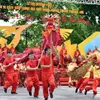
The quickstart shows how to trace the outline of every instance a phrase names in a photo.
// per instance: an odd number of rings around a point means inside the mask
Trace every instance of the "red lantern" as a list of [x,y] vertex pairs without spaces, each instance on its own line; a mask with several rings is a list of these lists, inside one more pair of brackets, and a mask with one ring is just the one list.
[[67,19],[66,16],[62,16],[62,18],[61,16],[62,22],[66,22]]
[[78,21],[72,16],[70,18],[70,22],[74,23]]
[[79,19],[79,22],[85,23],[85,20],[83,18],[79,17],[78,21]]
[[90,21],[88,20],[85,22],[87,26],[89,23],[90,25]]

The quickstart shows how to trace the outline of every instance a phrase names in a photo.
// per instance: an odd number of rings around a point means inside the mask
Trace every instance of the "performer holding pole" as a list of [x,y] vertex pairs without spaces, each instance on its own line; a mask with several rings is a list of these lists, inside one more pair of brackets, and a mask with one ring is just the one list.
[[6,58],[7,52],[9,49],[7,46],[7,43],[5,43],[3,48],[2,49],[3,54]]
[[9,49],[13,52],[11,53],[14,54],[16,53],[16,48],[15,50],[14,44],[11,44],[11,48]]
[[53,98],[53,92],[55,88],[55,83],[53,71],[53,64],[51,62],[51,58],[50,60],[52,53],[50,47],[46,47],[45,49],[45,53],[47,53],[42,57],[41,61],[42,75],[43,89],[44,98],[46,98],[43,100],[48,100],[48,83],[50,87],[49,92],[50,90],[50,97]]
[[28,55],[29,60],[26,64],[27,69],[26,67],[27,75],[27,89],[29,93],[30,96],[32,96],[32,89],[33,85],[35,89],[34,93],[34,97],[37,98],[38,98],[39,92],[39,88],[40,90],[39,85],[39,79],[37,73],[38,65],[37,67],[38,63],[35,59],[34,61],[34,56],[33,52],[30,52]]
[[54,71],[53,59],[53,57],[52,50],[53,52],[52,48],[53,49],[52,34],[51,32],[51,49],[50,47],[46,47],[45,50],[45,55],[41,58],[41,62],[42,74],[43,90],[44,97],[45,99],[43,100],[48,100],[48,84],[50,87],[49,89],[50,93],[50,97],[53,98],[53,94],[55,87]]

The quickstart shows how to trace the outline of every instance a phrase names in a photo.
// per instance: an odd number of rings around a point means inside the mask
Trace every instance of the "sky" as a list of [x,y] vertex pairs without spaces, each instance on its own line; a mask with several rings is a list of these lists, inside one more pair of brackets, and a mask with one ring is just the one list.
[[6,22],[2,20],[0,20],[0,26],[11,26],[13,25],[9,22]]
[[87,50],[89,49],[94,50],[96,45],[97,46],[98,46],[99,51],[100,49],[100,35],[97,36],[92,40],[86,44],[84,48],[85,52],[89,51]]

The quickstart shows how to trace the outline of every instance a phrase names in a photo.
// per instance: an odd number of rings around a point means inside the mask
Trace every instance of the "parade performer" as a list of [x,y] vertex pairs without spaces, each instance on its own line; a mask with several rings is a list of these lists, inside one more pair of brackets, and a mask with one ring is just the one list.
[[94,78],[93,69],[93,65],[91,65],[91,66],[84,77],[78,80],[76,84],[76,88],[75,92],[77,93],[77,92],[79,88],[79,93],[82,93],[83,89],[84,90],[88,83],[90,78],[93,79]]
[[88,83],[89,79],[90,78],[84,77],[86,78],[81,78],[81,79],[77,81],[76,86],[75,94],[76,93],[78,92],[78,88],[79,89],[79,93],[83,93],[82,92],[85,88]]
[[93,98],[97,93],[97,88],[99,84],[99,79],[98,79],[100,76],[99,72],[100,74],[100,66],[99,68],[100,64],[100,51],[99,51],[97,46],[95,46],[95,50],[89,55],[90,57],[94,55],[96,56],[96,60],[95,58],[92,70],[93,82],[93,84],[92,85],[85,88],[85,95],[86,95],[88,91],[93,90]]
[[34,97],[38,98],[39,92],[39,79],[37,73],[38,65],[37,67],[38,63],[35,59],[34,61],[34,56],[33,52],[30,52],[28,55],[29,60],[26,64],[27,69],[26,67],[27,77],[27,89],[29,93],[30,96],[32,96],[32,89],[33,85],[35,89],[34,93]]
[[14,81],[16,81],[14,78],[14,65],[13,64],[14,60],[12,56],[12,53],[9,49],[7,52],[7,57],[4,61],[3,63],[3,67],[5,70],[5,74],[6,74],[5,78],[4,91],[6,94],[7,92],[8,87],[12,86],[11,94],[12,92],[12,94],[16,94],[16,90],[15,92],[16,89],[13,87],[16,87],[14,83]]
[[100,82],[99,83],[100,71],[100,67],[97,65],[95,65],[92,70],[93,76],[93,84],[85,88],[85,90],[84,94],[87,95],[87,92],[91,90],[93,91],[93,98],[97,93],[97,87],[99,86]]
[[7,46],[7,43],[5,43],[3,49],[2,47],[3,54],[6,58],[7,52],[9,49]]
[[44,97],[45,99],[43,100],[48,100],[48,85],[50,88],[49,89],[50,93],[50,97],[53,98],[53,94],[55,87],[54,71],[53,61],[51,60],[53,60],[52,57],[53,59],[52,54],[52,49],[51,51],[50,47],[46,47],[45,50],[45,55],[41,58],[41,62],[42,74],[43,90]]
[[11,44],[11,48],[8,50],[11,50],[12,54],[15,54],[16,52],[16,48],[15,50],[14,44]]
[[2,54],[2,45],[0,43],[0,57]]
[[98,49],[98,46],[95,46],[95,50],[94,48],[93,52],[100,52]]
[[77,45],[76,51],[74,53],[74,57],[76,58],[81,54],[78,48],[78,47]]
[[63,46],[60,52],[60,56],[59,54],[60,58],[60,64],[63,69],[64,67],[64,58],[67,54],[67,51],[64,44],[63,45]]
[[88,50],[87,54],[86,52],[87,56],[93,53],[90,48],[89,50],[88,48]]

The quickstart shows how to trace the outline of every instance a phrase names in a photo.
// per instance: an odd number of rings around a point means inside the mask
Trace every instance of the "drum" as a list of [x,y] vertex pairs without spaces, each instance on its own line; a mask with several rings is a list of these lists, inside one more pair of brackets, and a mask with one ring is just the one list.
[[[91,66],[92,64],[92,62],[90,61],[88,62],[85,64],[84,64],[80,67],[77,68],[73,67],[75,68],[71,71],[66,73],[68,74],[68,77],[69,75],[72,79],[73,80],[78,80],[83,77],[84,77],[87,72]],[[69,67],[70,67],[70,66],[69,65]]]
[[84,60],[85,60],[85,57],[83,55],[79,55],[76,59],[76,63],[79,64]]
[[59,57],[57,56],[56,55],[53,59],[54,66],[58,66],[59,64]]
[[71,56],[68,54],[64,56],[64,63],[71,63],[72,61]]

